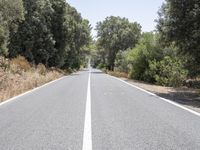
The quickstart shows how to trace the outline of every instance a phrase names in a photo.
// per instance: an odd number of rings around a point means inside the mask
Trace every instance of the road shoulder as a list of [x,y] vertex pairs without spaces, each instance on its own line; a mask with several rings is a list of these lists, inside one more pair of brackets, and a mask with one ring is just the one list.
[[150,84],[149,84],[142,82],[137,81],[126,78],[120,78],[120,79],[129,83],[133,85],[148,91],[157,95],[163,98],[165,98],[177,103],[183,105],[183,106],[198,112],[200,112],[200,100],[199,91],[198,89],[184,88],[185,87],[181,88],[166,87]]

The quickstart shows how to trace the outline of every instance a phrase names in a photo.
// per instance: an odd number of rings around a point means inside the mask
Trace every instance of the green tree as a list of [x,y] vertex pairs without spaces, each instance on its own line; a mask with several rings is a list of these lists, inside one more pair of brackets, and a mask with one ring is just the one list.
[[136,47],[129,51],[128,58],[128,60],[131,65],[130,73],[130,77],[139,80],[141,80],[153,83],[155,81],[154,77],[150,74],[149,73],[149,62],[153,60],[155,60],[159,61],[163,58],[164,54],[164,50],[159,46],[158,41],[158,35],[151,32],[148,33],[143,33],[141,38],[139,42],[136,46]]
[[200,41],[200,5],[199,0],[166,0],[161,9],[159,12],[159,16],[157,28],[161,35],[161,41],[163,41],[164,45],[168,45],[172,44],[176,46],[178,49],[180,54],[186,55],[189,59],[187,65],[191,72],[190,74],[194,76],[200,74]]
[[67,20],[66,25],[68,28],[68,33],[70,33],[68,39],[69,46],[68,44],[69,50],[67,56],[65,60],[64,68],[73,68],[77,69],[79,68],[81,64],[81,60],[82,56],[81,55],[84,48],[84,46],[88,45],[90,43],[91,39],[90,32],[91,32],[91,28],[89,24],[89,21],[82,18],[80,14],[78,13],[76,9],[68,5],[67,10]]
[[49,62],[49,66],[52,66],[61,67],[64,65],[67,54],[69,50],[69,45],[71,37],[72,32],[70,32],[72,25],[70,27],[70,24],[68,22],[68,17],[67,13],[68,7],[70,7],[66,2],[65,0],[50,0],[50,1],[52,5],[53,12],[51,20],[51,31],[53,35],[53,37],[55,41],[55,53],[50,57]]
[[24,12],[22,0],[0,0],[0,54],[2,54],[6,55],[8,50],[7,47],[7,46],[9,42],[9,38],[11,33],[16,31],[19,23],[24,19]]
[[91,29],[88,20],[83,19],[76,9],[67,4],[65,0],[23,0],[25,11],[25,20],[19,24],[19,27],[16,33],[11,33],[13,34],[9,45],[9,57],[15,57],[19,55],[25,56],[30,62],[37,64],[42,63],[49,67],[57,67],[66,69],[69,68],[79,68],[85,56],[85,48],[89,43],[91,39],[90,34]]
[[123,72],[128,73],[130,69],[130,65],[128,61],[128,58],[129,50],[125,51],[119,51],[116,56],[115,65],[115,71]]
[[51,32],[51,17],[53,13],[53,9],[51,7],[51,3],[47,0],[24,0],[24,7],[26,12],[25,15],[25,19],[19,26],[18,31],[13,37],[11,40],[9,47],[9,53],[10,57],[15,57],[20,54],[21,55],[25,56],[29,61],[37,64],[42,63],[48,66],[48,60],[55,52],[55,47],[54,49],[55,42],[53,38],[53,34]]
[[113,70],[115,64],[114,64],[116,57],[116,55],[120,50],[123,51],[129,48],[133,48],[135,46],[139,39],[141,31],[141,26],[137,23],[136,22],[132,23],[127,20],[129,19],[117,17],[111,16],[112,17],[107,17],[104,21],[97,23],[96,30],[97,30],[97,34],[99,47],[103,47],[101,48],[104,49],[106,57],[106,64],[105,64],[109,70]]

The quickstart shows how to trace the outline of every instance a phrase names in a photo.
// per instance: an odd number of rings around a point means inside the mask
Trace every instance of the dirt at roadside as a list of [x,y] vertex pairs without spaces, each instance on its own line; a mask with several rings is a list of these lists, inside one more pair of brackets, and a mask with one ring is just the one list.
[[157,95],[161,97],[169,99],[180,104],[185,106],[185,107],[189,108],[198,112],[200,112],[200,90],[196,89],[188,88],[185,87],[179,88],[166,87],[149,84],[133,80],[132,80],[125,78],[121,78],[121,79],[146,90],[156,94]]

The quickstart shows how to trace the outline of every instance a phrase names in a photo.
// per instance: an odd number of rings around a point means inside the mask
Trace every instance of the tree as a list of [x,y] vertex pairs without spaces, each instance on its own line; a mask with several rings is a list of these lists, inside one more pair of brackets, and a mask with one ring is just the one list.
[[48,66],[48,60],[55,52],[55,47],[54,49],[55,42],[53,38],[53,36],[51,32],[51,17],[53,13],[53,11],[51,7],[51,3],[47,0],[24,0],[24,7],[26,12],[25,15],[25,19],[19,26],[18,31],[13,37],[9,46],[9,53],[10,57],[15,57],[18,55],[22,55],[26,57],[30,62],[37,64],[42,63]]
[[10,33],[11,33],[16,31],[19,23],[24,19],[24,12],[22,0],[0,0],[0,54],[2,54],[6,55],[8,50],[7,48],[8,42],[9,44]]
[[200,9],[200,4],[199,0],[166,0],[166,4],[165,2],[159,12],[159,16],[157,28],[161,35],[161,41],[166,44],[167,42],[167,45],[174,44],[177,48],[178,46],[179,53],[185,55],[189,57],[187,66],[189,66],[188,68],[193,73],[189,73],[194,76],[200,74],[200,43]]
[[66,0],[50,0],[50,1],[52,5],[53,12],[51,20],[51,31],[53,35],[53,37],[55,41],[55,53],[50,57],[49,62],[49,66],[52,66],[61,67],[64,65],[67,54],[69,50],[69,45],[71,37],[70,37],[72,33],[70,31],[72,25],[68,24],[68,18],[67,13],[68,7],[71,7],[64,1]]
[[25,11],[25,20],[19,24],[19,27],[16,33],[12,33],[13,35],[10,42],[9,47],[9,57],[15,57],[19,55],[25,56],[27,60],[35,64],[43,63],[46,67],[57,67],[66,69],[71,68],[79,68],[81,63],[84,62],[80,59],[84,59],[84,47],[89,43],[91,39],[90,34],[90,28],[89,21],[82,18],[76,9],[67,4],[65,0],[23,0]]
[[136,46],[136,47],[130,50],[127,57],[128,61],[131,66],[130,73],[129,72],[130,77],[135,79],[149,82],[153,83],[155,82],[154,75],[150,74],[149,70],[150,62],[154,60],[158,61],[162,60],[163,56],[167,54],[164,54],[165,51],[161,48],[157,40],[158,38],[157,34],[156,34],[152,32],[146,32],[148,33],[143,33],[139,42]]
[[130,65],[128,61],[128,58],[129,50],[125,51],[119,51],[116,56],[115,65],[115,70],[113,71],[125,72],[123,73],[128,73],[130,69]]
[[111,16],[112,17],[107,17],[104,21],[100,22],[98,22],[96,28],[97,32],[98,42],[99,46],[103,48],[106,54],[106,65],[109,70],[113,70],[114,68],[114,64],[116,57],[116,55],[120,50],[123,51],[129,48],[133,48],[135,46],[139,39],[141,31],[141,27],[137,22],[131,23],[127,20],[129,19],[117,17]]
[[67,10],[67,14],[66,19],[67,17],[66,25],[68,28],[67,33],[69,33],[68,41],[69,45],[68,44],[69,50],[67,56],[65,60],[65,63],[63,67],[68,68],[72,68],[79,69],[79,68],[81,64],[81,56],[83,48],[90,43],[91,39],[90,32],[91,32],[91,28],[89,24],[89,21],[82,18],[80,14],[78,13],[76,9],[68,5]]

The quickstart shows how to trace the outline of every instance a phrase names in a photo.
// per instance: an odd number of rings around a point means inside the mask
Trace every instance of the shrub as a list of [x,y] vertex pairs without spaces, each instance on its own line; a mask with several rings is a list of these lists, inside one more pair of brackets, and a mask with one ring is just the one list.
[[17,56],[17,57],[12,59],[11,62],[12,69],[15,70],[14,68],[16,67],[18,69],[22,71],[26,71],[24,72],[31,70],[31,66],[29,62],[24,58],[26,57],[21,56]]
[[114,71],[115,70],[117,72],[123,72],[128,73],[128,72],[130,68],[130,66],[127,59],[128,53],[128,51],[119,51],[116,56],[115,65]]
[[105,69],[106,68],[105,64],[101,63],[95,68],[100,69]]
[[144,80],[144,77],[143,76],[147,66],[148,66],[146,59],[146,54],[147,52],[145,46],[140,44],[141,45],[137,45],[134,49],[130,51],[128,58],[128,60],[131,65],[131,69],[129,73],[130,78],[136,79],[139,80]]
[[165,56],[163,60],[159,61],[155,61],[150,62],[150,67],[149,74],[151,74],[155,79],[157,84],[165,86],[172,86],[177,87],[182,85],[184,80],[186,79],[188,72],[186,69],[184,69],[183,61],[179,58],[173,58],[169,56]]
[[152,33],[146,33],[144,34],[143,34],[142,38],[138,45],[129,52],[128,57],[128,61],[131,65],[131,68],[129,73],[129,77],[137,80],[148,81],[146,82],[154,83],[155,81],[154,77],[149,74],[149,62],[150,62],[154,60],[158,60],[158,61],[162,59],[164,54],[164,50],[161,48],[157,42],[156,37],[156,35]]
[[9,60],[4,57],[0,56],[0,68],[1,68],[5,71],[10,69],[10,64]]
[[46,75],[47,70],[46,69],[45,65],[40,63],[37,65],[37,70],[39,74],[44,75]]

